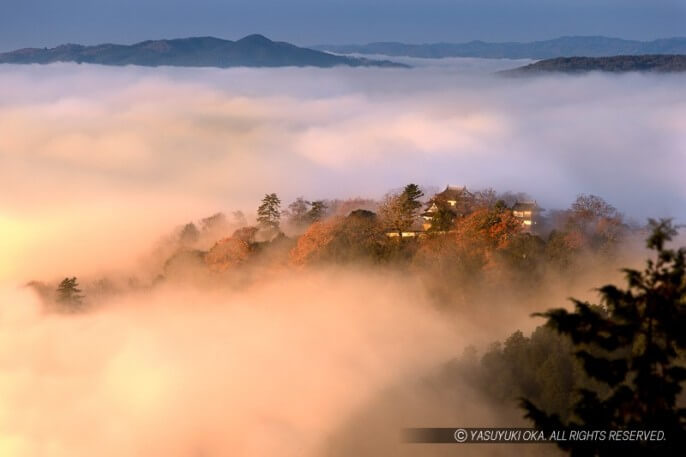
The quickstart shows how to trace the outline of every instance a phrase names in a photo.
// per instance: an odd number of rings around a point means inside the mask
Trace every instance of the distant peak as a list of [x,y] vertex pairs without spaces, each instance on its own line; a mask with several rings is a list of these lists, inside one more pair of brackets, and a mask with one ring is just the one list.
[[260,43],[272,43],[272,40],[269,39],[263,35],[259,34],[251,34],[237,41],[239,42]]

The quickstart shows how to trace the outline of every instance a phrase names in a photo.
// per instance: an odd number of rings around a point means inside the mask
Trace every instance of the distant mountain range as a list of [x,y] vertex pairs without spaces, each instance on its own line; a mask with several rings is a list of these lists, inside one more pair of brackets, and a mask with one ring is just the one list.
[[543,60],[521,67],[499,73],[513,76],[536,74],[548,72],[578,73],[592,71],[600,71],[617,73],[634,71],[667,73],[668,72],[686,72],[686,55],[639,55],[634,56],[590,57],[563,57]]
[[251,35],[236,41],[232,41],[211,37],[197,37],[177,39],[146,41],[130,45],[106,44],[87,46],[75,44],[67,44],[51,48],[27,48],[0,54],[0,63],[25,64],[45,64],[57,62],[70,62],[111,65],[168,66],[195,67],[273,67],[296,66],[333,67],[338,65],[357,67],[361,66],[406,67],[405,65],[387,61],[341,56],[320,51],[296,46],[285,42],[275,42],[261,35]]
[[595,57],[624,55],[686,54],[686,38],[671,38],[644,42],[599,36],[571,36],[542,41],[490,43],[481,41],[462,43],[407,44],[395,42],[380,42],[361,45],[317,45],[312,48],[342,54],[365,54],[427,58],[464,57],[497,58],[508,58],[517,59],[522,58],[541,59],[578,56]]

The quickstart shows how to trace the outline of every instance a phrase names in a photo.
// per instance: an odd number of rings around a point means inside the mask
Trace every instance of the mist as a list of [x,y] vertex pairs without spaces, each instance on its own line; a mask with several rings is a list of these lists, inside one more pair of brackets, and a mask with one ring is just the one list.
[[685,217],[686,187],[683,182],[686,106],[682,76],[631,74],[613,77],[599,74],[516,79],[493,76],[493,72],[522,62],[451,59],[447,62],[429,60],[412,69],[149,69],[63,64],[44,66],[3,66],[0,70],[0,217],[3,223],[1,277],[44,275],[58,265],[73,271],[124,262],[158,235],[160,227],[224,209],[241,209],[249,215],[265,192],[278,192],[285,202],[302,195],[312,199],[360,196],[376,198],[408,182],[439,186],[451,184],[529,192],[545,208],[566,207],[578,192],[597,193],[636,220],[659,216]]
[[350,444],[375,438],[356,429],[357,419],[390,440],[401,426],[489,425],[515,414],[486,405],[466,386],[427,386],[421,381],[471,344],[481,347],[518,329],[532,330],[531,312],[563,304],[567,296],[592,297],[592,288],[619,276],[614,264],[593,267],[566,283],[549,277],[540,299],[472,302],[448,311],[439,309],[424,284],[405,272],[351,267],[293,270],[278,267],[255,270],[240,288],[204,271],[199,280],[183,270],[172,280],[104,297],[93,311],[73,316],[46,312],[38,294],[23,285],[32,280],[52,282],[71,275],[88,283],[104,275],[135,276],[172,228],[219,211],[243,210],[250,221],[264,193],[277,192],[285,204],[299,196],[314,199],[376,198],[410,182],[440,187],[450,184],[528,193],[544,208],[565,208],[580,192],[598,194],[634,220],[670,216],[685,219],[686,99],[683,76],[636,74],[505,78],[494,73],[526,62],[472,59],[408,60],[413,69],[151,69],[63,64],[0,67],[0,404],[0,454],[12,456],[162,455],[188,457],[223,455],[337,456],[346,448],[356,455],[370,455]]
[[[42,315],[38,302],[25,291],[2,296],[0,365],[1,377],[0,454],[10,456],[86,456],[96,452],[102,456],[142,455],[196,456],[203,455],[313,455],[324,438],[393,379],[413,375],[414,370],[430,367],[453,351],[459,334],[426,305],[427,300],[412,287],[403,286],[397,281],[379,288],[376,277],[342,272],[336,276],[315,275],[268,281],[239,292],[175,287],[117,299],[99,312],[81,316]],[[379,293],[370,295],[373,286]]]

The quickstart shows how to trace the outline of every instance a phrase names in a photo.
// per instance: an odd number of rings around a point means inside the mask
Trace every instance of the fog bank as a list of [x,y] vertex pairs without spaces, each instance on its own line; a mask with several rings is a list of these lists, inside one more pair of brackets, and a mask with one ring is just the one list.
[[0,264],[0,277],[47,274],[57,262],[74,270],[110,265],[147,245],[165,224],[178,223],[219,210],[242,209],[250,214],[265,192],[277,192],[285,202],[301,194],[312,199],[359,196],[377,197],[408,182],[441,186],[449,183],[528,192],[545,207],[565,207],[580,192],[596,193],[640,221],[649,216],[686,216],[686,190],[681,171],[686,168],[686,94],[681,90],[684,76],[628,74],[616,77],[598,74],[517,79],[494,78],[492,72],[519,62],[453,58],[446,62],[427,60],[414,69],[142,69],[66,64],[0,67],[0,193],[1,249],[8,254]]
[[225,455],[282,456],[318,455],[327,437],[388,385],[400,379],[412,380],[454,355],[462,340],[475,333],[468,324],[442,319],[416,287],[393,277],[340,271],[334,274],[313,274],[262,281],[240,291],[171,286],[159,288],[151,293],[121,295],[96,312],[80,315],[42,315],[38,302],[27,291],[1,292],[0,303],[0,404],[0,455],[14,457],[48,455],[53,457],[166,455],[188,457]]

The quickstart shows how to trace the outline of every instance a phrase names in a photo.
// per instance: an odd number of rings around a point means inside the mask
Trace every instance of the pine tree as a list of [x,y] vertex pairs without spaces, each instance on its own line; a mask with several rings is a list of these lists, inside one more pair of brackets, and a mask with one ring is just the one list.
[[281,201],[275,193],[266,194],[257,210],[257,221],[261,228],[279,231],[281,213],[280,208]]
[[424,195],[417,185],[413,184],[408,184],[401,193],[391,194],[386,197],[379,210],[379,214],[386,228],[397,232],[399,237],[402,238],[402,232],[411,228],[417,217],[418,210],[422,207],[422,203],[418,200]]
[[321,220],[324,216],[328,208],[324,201],[318,200],[311,202],[311,206],[309,210],[306,215],[306,217],[309,221],[313,223]]
[[[564,427],[591,427],[598,430],[624,429],[661,430],[666,433],[666,441],[633,442],[621,449],[621,455],[636,455],[665,456],[680,455],[686,442],[686,409],[677,406],[677,398],[686,379],[684,356],[686,349],[686,248],[675,250],[666,248],[665,244],[678,233],[670,220],[651,221],[652,232],[647,241],[647,247],[656,252],[656,258],[648,260],[643,271],[625,269],[626,285],[624,289],[610,284],[600,288],[601,306],[573,299],[576,311],[570,312],[563,309],[554,309],[539,315],[548,318],[547,324],[561,333],[570,336],[586,374],[606,387],[607,395],[591,389],[581,389],[573,411],[575,419],[563,424],[558,416],[539,410],[531,401],[523,399],[522,404],[529,418],[540,428],[548,432]],[[619,456],[617,444],[599,441],[569,441],[557,443],[563,448],[570,451],[572,456]]]
[[61,281],[56,291],[57,295],[56,301],[63,306],[77,309],[83,306],[83,295],[81,295],[81,291],[78,287],[77,277],[73,277],[71,278],[66,278]]
[[436,209],[431,218],[431,224],[428,231],[432,233],[441,233],[450,231],[454,228],[457,215],[446,200],[442,198],[435,198],[430,202],[436,205]]
[[413,219],[417,217],[417,212],[422,206],[420,199],[425,195],[421,190],[418,185],[414,184],[408,184],[404,189],[402,193],[406,213],[408,217]]

